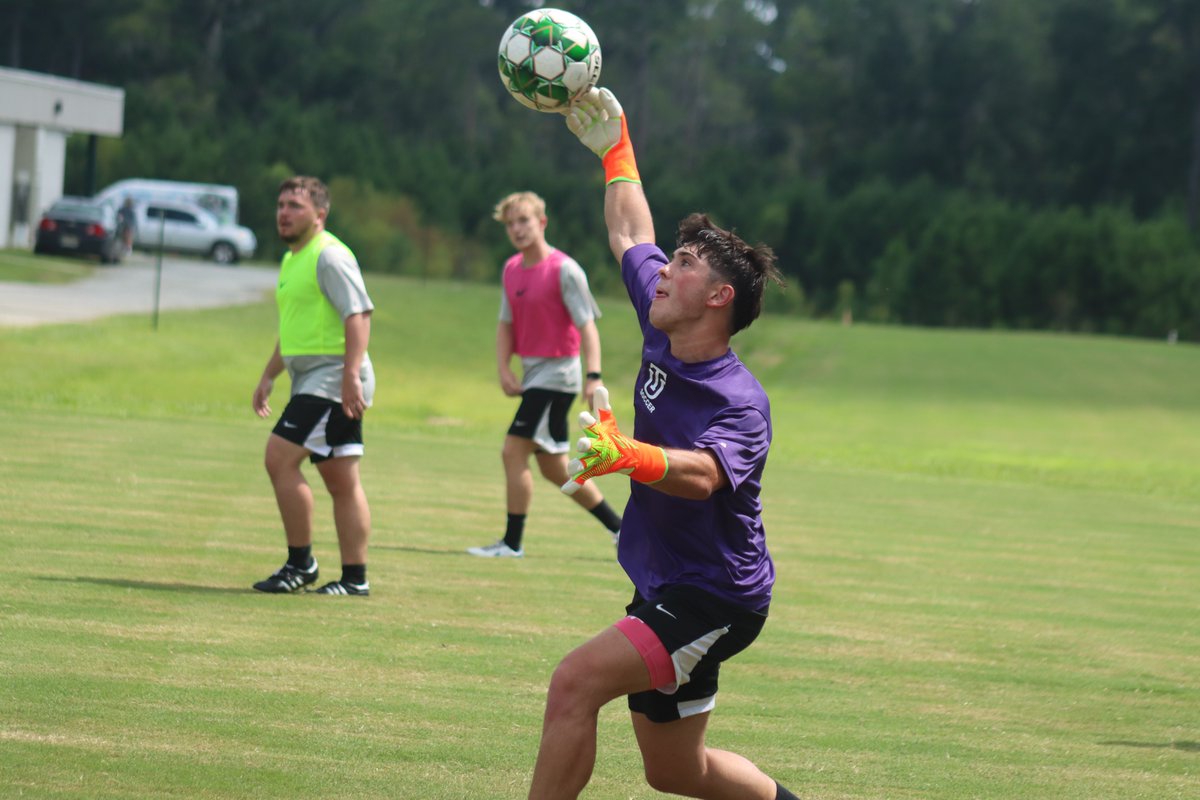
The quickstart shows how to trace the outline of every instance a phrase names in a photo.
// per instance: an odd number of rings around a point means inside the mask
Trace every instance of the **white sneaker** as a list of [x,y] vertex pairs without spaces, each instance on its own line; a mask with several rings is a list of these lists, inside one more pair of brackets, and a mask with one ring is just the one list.
[[514,550],[510,547],[502,540],[499,540],[494,543],[486,546],[469,548],[467,552],[472,555],[480,557],[503,558],[523,558],[523,549]]
[[620,535],[620,531],[611,533],[612,542],[615,547],[619,545]]

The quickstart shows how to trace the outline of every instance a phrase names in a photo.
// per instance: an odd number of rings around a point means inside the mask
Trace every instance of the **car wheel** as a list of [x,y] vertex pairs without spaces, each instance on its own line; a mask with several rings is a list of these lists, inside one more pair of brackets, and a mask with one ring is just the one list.
[[220,264],[232,264],[236,262],[238,258],[237,250],[231,243],[221,241],[214,244],[210,252],[210,257],[216,262]]

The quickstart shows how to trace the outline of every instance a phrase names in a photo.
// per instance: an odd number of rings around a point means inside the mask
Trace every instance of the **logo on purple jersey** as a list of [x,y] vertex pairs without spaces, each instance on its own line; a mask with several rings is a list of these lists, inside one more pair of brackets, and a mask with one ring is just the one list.
[[646,408],[651,412],[655,412],[655,407],[652,401],[659,396],[665,387],[667,375],[664,370],[651,362],[648,366],[648,376],[640,391],[640,395]]

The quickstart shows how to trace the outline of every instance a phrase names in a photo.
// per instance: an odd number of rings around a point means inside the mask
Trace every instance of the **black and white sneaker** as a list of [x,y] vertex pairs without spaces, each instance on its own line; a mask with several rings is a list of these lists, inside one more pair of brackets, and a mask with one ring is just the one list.
[[318,594],[331,595],[369,596],[369,581],[358,584],[342,580],[328,582],[314,592]]
[[267,593],[292,593],[315,582],[318,577],[318,564],[314,558],[312,564],[306,569],[301,569],[286,563],[278,570],[267,578],[254,584],[252,589]]

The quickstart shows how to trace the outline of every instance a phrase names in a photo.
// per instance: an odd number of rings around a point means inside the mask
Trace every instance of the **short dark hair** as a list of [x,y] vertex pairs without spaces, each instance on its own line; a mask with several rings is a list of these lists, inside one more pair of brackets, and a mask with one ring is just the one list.
[[316,209],[328,211],[330,207],[330,198],[328,188],[320,179],[309,176],[294,176],[285,180],[280,184],[279,193],[290,192],[299,192],[307,195]]
[[748,327],[761,313],[766,282],[770,279],[783,288],[786,284],[776,264],[777,258],[772,249],[764,244],[749,245],[732,230],[726,230],[714,224],[705,213],[693,213],[679,222],[677,233],[677,246],[693,249],[734,289],[733,312],[730,323],[732,335]]

